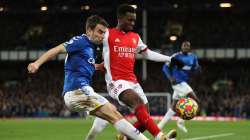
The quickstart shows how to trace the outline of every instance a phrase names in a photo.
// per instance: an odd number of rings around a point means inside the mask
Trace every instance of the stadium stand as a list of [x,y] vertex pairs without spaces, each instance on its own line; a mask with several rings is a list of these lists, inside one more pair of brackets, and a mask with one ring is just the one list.
[[[0,116],[3,117],[42,117],[75,116],[79,116],[74,113],[70,114],[64,106],[63,99],[61,96],[63,81],[63,64],[60,62],[52,62],[43,67],[37,75],[28,75],[26,72],[25,67],[27,63],[19,63],[7,64],[9,63],[3,63],[3,70],[1,71],[0,106],[1,111]],[[250,101],[250,97],[248,84],[250,78],[249,67],[246,60],[237,61],[233,60],[222,60],[220,61],[201,61],[202,69],[202,74],[197,76],[191,80],[191,84],[202,101],[202,111],[200,115],[209,116],[231,116],[245,118],[250,118],[250,109],[248,105]],[[149,63],[148,70],[149,76],[147,80],[143,81],[140,78],[140,61],[139,61],[136,68],[140,80],[145,92],[171,92],[170,84],[168,82],[161,73],[161,64]],[[166,99],[155,99],[150,99],[151,113],[154,115],[163,115],[166,108]],[[98,92],[102,93],[106,92],[104,77],[103,73],[97,72],[94,77],[93,87]],[[20,73],[15,73],[16,69],[22,70]],[[9,71],[7,77],[5,71]],[[126,109],[124,113],[129,113]]]

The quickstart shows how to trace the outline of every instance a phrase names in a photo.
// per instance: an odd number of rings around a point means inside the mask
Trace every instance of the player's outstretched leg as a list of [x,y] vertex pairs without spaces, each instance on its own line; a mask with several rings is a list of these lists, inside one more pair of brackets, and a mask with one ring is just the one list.
[[176,136],[177,138],[177,133],[175,129],[170,130],[167,134],[165,134],[161,132],[155,137],[155,140],[175,140]]
[[95,119],[93,123],[92,127],[89,131],[87,136],[86,136],[85,140],[95,140],[96,136],[103,131],[103,129],[107,126],[109,122],[98,117],[95,117]]
[[[128,89],[124,91],[119,95],[120,102],[121,101],[134,110],[134,113],[137,119],[143,127],[147,129],[156,139],[156,140],[167,139],[168,139],[167,135],[164,135],[159,128],[155,123],[154,121],[149,114],[147,108],[144,103],[142,99],[138,95],[136,92],[131,89]],[[175,133],[176,135],[176,132]]]
[[102,119],[106,120],[112,124],[119,131],[132,138],[132,139],[139,140],[148,140],[148,138],[147,138],[128,122],[123,117],[116,109],[112,104],[107,101],[107,99],[94,92],[94,91],[91,86],[86,86],[79,89],[65,93],[64,97],[65,105],[72,111],[81,112],[85,111],[89,111],[91,115],[102,118]]
[[[176,114],[175,107],[176,104],[178,100],[173,100],[173,103],[171,104],[171,108],[169,108],[169,109],[165,115],[164,116],[162,120],[158,123],[158,127],[161,129],[163,129],[167,122]],[[179,118],[178,117],[177,123],[177,127],[184,132],[187,133],[187,130],[184,124],[184,120],[183,120]]]
[[182,131],[186,133],[188,132],[187,128],[185,126],[185,121],[183,119],[179,118],[177,120],[177,127]]
[[136,140],[150,140],[147,138],[138,130],[131,124],[122,117],[122,116],[111,103],[107,102],[109,103],[107,103],[96,110],[91,112],[90,113],[90,114],[101,118],[108,121],[119,131],[129,137]]
[[[181,130],[186,133],[188,132],[187,128],[185,126],[185,121],[183,119],[179,118],[177,120],[177,127]],[[198,103],[200,103],[200,100],[199,99],[193,91],[192,91],[188,93],[187,92],[187,97],[191,97],[193,99]]]
[[162,120],[158,123],[158,127],[162,130],[166,124],[176,113],[175,110],[174,112],[172,108],[169,108],[167,112],[164,116]]

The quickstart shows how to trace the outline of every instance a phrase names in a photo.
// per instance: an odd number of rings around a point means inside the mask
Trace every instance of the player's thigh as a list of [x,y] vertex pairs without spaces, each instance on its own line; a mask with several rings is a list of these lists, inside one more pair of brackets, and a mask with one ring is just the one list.
[[68,108],[72,111],[80,112],[85,111],[92,111],[100,107],[108,102],[107,99],[96,93],[94,91],[90,86],[85,86],[85,87],[65,93],[64,98],[65,103]]
[[119,120],[123,118],[123,117],[117,110],[115,106],[108,102],[99,108],[91,112],[90,113],[90,114],[98,117],[108,121],[109,122],[113,124],[114,123]]
[[193,89],[185,82],[183,82],[172,86],[173,90],[174,90],[173,97],[174,100],[177,100],[183,97],[186,97],[189,93],[193,92]]
[[141,84],[136,83],[138,84],[134,84],[133,87],[133,89],[139,96],[143,101],[144,104],[148,104],[148,101],[146,96],[141,86],[139,85]]
[[131,109],[136,109],[134,108],[141,104],[145,104],[144,103],[140,96],[132,89],[128,89],[124,91],[120,94],[119,99],[120,101],[126,105]]

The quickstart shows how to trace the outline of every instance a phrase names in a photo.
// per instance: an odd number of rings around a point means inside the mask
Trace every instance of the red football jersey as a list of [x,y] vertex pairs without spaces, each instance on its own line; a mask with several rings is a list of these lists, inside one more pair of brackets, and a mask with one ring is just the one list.
[[134,69],[135,57],[136,53],[139,53],[146,50],[147,46],[143,43],[140,37],[137,33],[131,32],[125,32],[121,31],[116,28],[111,28],[105,33],[105,37],[103,43],[103,48],[104,66],[106,70],[106,72],[105,77],[106,81],[117,80],[123,80],[130,81],[136,83],[137,83],[137,79],[134,73]]

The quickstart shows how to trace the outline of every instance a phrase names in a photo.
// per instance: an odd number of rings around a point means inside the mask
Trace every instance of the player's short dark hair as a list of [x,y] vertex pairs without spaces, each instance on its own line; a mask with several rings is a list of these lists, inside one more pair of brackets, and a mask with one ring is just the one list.
[[86,30],[88,28],[93,29],[99,24],[104,25],[102,26],[108,27],[109,25],[105,19],[97,15],[93,15],[89,17],[88,17],[86,21]]
[[136,13],[136,9],[130,5],[128,4],[121,4],[117,9],[117,17],[125,16],[127,12],[132,13]]

